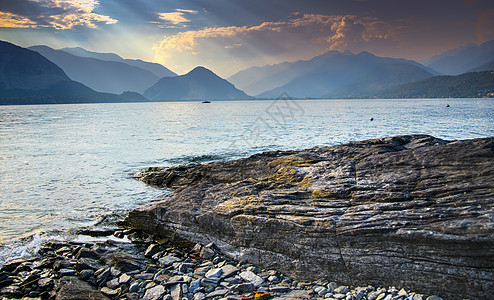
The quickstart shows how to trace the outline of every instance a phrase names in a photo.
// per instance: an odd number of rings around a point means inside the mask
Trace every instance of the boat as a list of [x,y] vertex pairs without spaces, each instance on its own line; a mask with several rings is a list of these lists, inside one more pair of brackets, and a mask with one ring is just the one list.
[[210,101],[204,100],[206,101],[202,101],[202,103],[212,103]]

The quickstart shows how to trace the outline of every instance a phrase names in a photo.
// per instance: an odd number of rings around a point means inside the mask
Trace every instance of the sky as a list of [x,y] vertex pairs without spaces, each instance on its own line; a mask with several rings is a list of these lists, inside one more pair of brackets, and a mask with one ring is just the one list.
[[125,58],[141,59],[160,63],[179,74],[183,74],[198,66],[205,66],[224,78],[240,70],[250,67],[311,58],[331,50],[359,52],[367,51],[380,56],[401,57],[423,62],[433,55],[470,43],[478,44],[494,39],[494,1],[490,0],[252,0],[1,0],[0,5],[0,39],[24,47],[35,45],[46,45],[56,49],[67,47],[82,47],[90,51],[116,53]]

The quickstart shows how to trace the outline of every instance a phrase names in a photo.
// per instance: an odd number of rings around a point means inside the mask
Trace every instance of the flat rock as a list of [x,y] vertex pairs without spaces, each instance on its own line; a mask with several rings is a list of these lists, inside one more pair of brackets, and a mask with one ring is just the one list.
[[410,135],[355,142],[329,147],[315,148],[299,151],[281,151],[267,152],[232,161],[173,167],[168,169],[154,168],[135,175],[138,179],[152,185],[175,188],[174,192],[162,200],[151,203],[130,212],[123,225],[140,229],[158,236],[181,238],[193,243],[211,241],[228,257],[266,268],[278,270],[301,281],[332,280],[348,284],[371,284],[377,286],[402,286],[428,294],[437,294],[448,299],[472,298],[477,299],[489,298],[494,287],[494,163],[494,138],[488,138],[458,141],[447,141],[424,135]]
[[63,277],[58,281],[57,286],[57,290],[55,298],[57,300],[76,300],[83,299],[106,300],[111,299],[107,297],[98,290],[94,289],[92,286],[76,277]]

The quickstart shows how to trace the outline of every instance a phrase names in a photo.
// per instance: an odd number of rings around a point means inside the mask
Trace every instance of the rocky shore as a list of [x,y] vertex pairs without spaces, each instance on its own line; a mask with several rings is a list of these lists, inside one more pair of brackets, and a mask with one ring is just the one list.
[[424,135],[413,135],[354,142],[343,145],[297,151],[279,151],[262,153],[240,160],[181,166],[166,169],[152,168],[135,175],[139,180],[160,187],[170,187],[175,190],[168,196],[132,211],[121,224],[122,228],[99,231],[90,229],[81,233],[100,236],[100,241],[45,242],[36,257],[18,259],[6,263],[0,270],[0,297],[10,299],[147,299],[186,300],[309,299],[387,300],[487,299],[493,298],[494,277],[494,138],[450,142]]
[[[212,244],[208,245],[171,244],[163,240],[157,241],[151,236],[137,230],[118,230],[112,233],[116,238],[98,242],[46,242],[40,250],[39,256],[13,260],[5,264],[0,271],[0,299],[54,299],[58,300],[99,299],[194,300],[209,299],[213,300],[288,299],[343,299],[354,300],[369,299],[403,300],[407,299],[420,300],[441,300],[436,296],[428,296],[393,287],[377,288],[370,286],[358,287],[340,286],[336,283],[320,280],[313,282],[300,282],[286,276],[275,270],[263,270],[251,265],[230,260],[220,253],[219,249]],[[92,232],[103,236],[111,232]]]
[[494,281],[494,137],[461,141],[447,141],[424,135],[411,135],[363,141],[334,146],[295,151],[279,151],[263,153],[239,160],[182,166],[167,169],[151,168],[135,176],[149,185],[175,188],[170,196],[132,211],[122,225],[161,236],[174,237],[192,242],[214,243],[228,259],[252,264],[261,268],[276,270],[299,281],[328,280],[355,286],[364,285],[404,287],[430,294],[438,294],[447,299],[487,299],[493,297]]

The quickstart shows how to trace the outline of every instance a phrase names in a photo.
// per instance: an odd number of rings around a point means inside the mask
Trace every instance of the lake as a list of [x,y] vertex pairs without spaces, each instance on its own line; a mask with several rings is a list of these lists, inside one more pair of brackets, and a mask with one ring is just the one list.
[[494,99],[425,99],[421,100],[288,100],[256,101],[214,101],[210,103],[188,102],[94,104],[19,106],[0,106],[0,245],[0,262],[25,250],[18,240],[36,233],[60,235],[72,228],[93,225],[103,220],[108,223],[121,218],[131,209],[154,199],[163,197],[170,191],[149,187],[133,179],[132,174],[150,166],[169,166],[186,163],[233,159],[263,151],[297,149],[340,144],[351,141],[405,134],[427,134],[450,140],[494,136]]

